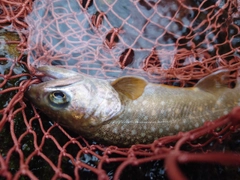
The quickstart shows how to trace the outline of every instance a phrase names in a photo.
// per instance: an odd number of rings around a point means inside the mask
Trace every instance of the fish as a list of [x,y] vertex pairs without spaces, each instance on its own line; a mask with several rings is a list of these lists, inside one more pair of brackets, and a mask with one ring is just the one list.
[[228,87],[229,75],[229,70],[225,69],[217,71],[208,75],[197,82],[195,86],[191,87],[179,87],[161,84],[156,84],[148,82],[142,77],[128,76],[121,77],[113,81],[99,79],[92,77],[59,67],[46,65],[37,68],[36,71],[43,74],[42,78],[43,82],[31,85],[26,92],[26,96],[32,103],[36,107],[54,121],[72,131],[81,135],[82,137],[107,144],[122,146],[130,146],[134,144],[144,144],[151,143],[155,140],[165,136],[174,135],[180,132],[185,132],[200,127],[207,121],[212,121],[222,116],[227,114],[236,106],[240,105],[240,84],[238,78],[233,88]]

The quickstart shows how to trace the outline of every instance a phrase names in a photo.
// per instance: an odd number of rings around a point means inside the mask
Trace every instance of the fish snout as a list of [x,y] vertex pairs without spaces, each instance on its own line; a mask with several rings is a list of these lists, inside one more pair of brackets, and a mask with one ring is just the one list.
[[34,85],[29,86],[27,92],[26,90],[25,95],[27,98],[28,99],[33,102],[39,102],[41,99],[40,95],[41,93],[40,94],[41,91],[36,84],[32,84]]

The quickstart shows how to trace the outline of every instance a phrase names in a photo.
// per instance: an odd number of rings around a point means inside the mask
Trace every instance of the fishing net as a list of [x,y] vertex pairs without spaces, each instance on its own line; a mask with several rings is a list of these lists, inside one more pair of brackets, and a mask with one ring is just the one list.
[[66,68],[99,78],[112,79],[126,75],[142,76],[150,82],[170,84],[177,86],[193,86],[199,79],[219,69],[226,68],[230,69],[233,85],[239,74],[240,57],[239,53],[240,41],[240,2],[236,0],[169,0],[147,1],[101,0],[97,1],[57,0],[7,0],[0,0],[0,71],[0,105],[0,179],[147,179],[238,179],[240,162],[239,141],[240,108],[236,107],[228,114],[212,122],[206,122],[202,127],[186,132],[180,132],[176,135],[161,138],[149,144],[141,145],[137,144],[127,148],[103,145],[93,140],[89,140],[62,127],[52,121],[36,108],[25,98],[24,93],[31,84],[40,82],[35,76],[34,67],[47,64]]

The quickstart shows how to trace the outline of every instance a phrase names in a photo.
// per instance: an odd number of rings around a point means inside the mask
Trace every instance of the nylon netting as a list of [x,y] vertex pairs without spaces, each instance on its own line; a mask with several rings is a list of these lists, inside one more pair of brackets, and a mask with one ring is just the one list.
[[33,67],[45,64],[58,66],[75,70],[93,76],[106,79],[129,75],[142,76],[151,82],[172,84],[180,86],[191,86],[204,76],[221,68],[229,68],[232,72],[233,79],[237,77],[240,63],[239,49],[240,45],[240,18],[239,14],[240,2],[236,0],[196,0],[122,1],[106,0],[92,1],[58,0],[17,0],[0,0],[0,7],[0,71],[0,101],[1,105],[0,114],[1,118],[0,127],[0,179],[120,179],[231,179],[238,179],[240,162],[239,145],[240,108],[236,107],[228,114],[212,122],[207,122],[201,127],[188,132],[180,132],[176,135],[160,138],[151,144],[141,145],[134,145],[128,148],[113,146],[104,146],[93,140],[87,140],[83,137],[73,133],[53,122],[37,109],[24,97],[24,93],[31,84],[40,82],[34,76],[34,71]]

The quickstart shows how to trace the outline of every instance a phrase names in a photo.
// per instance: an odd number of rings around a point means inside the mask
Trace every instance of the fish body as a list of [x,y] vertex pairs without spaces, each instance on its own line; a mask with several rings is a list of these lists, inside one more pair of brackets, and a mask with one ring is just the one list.
[[226,70],[221,70],[211,74],[202,79],[193,87],[189,88],[185,88],[148,83],[144,79],[137,77],[123,77],[118,79],[111,83],[105,80],[88,77],[68,70],[50,66],[43,66],[36,69],[54,80],[51,80],[30,86],[27,95],[34,105],[55,121],[71,130],[80,134],[84,137],[96,140],[102,140],[110,144],[123,145],[128,145],[140,143],[150,143],[159,138],[164,136],[176,134],[181,131],[187,131],[201,126],[206,121],[212,121],[230,112],[232,108],[240,104],[240,86],[238,81],[234,88],[228,88],[226,84],[229,72]]

